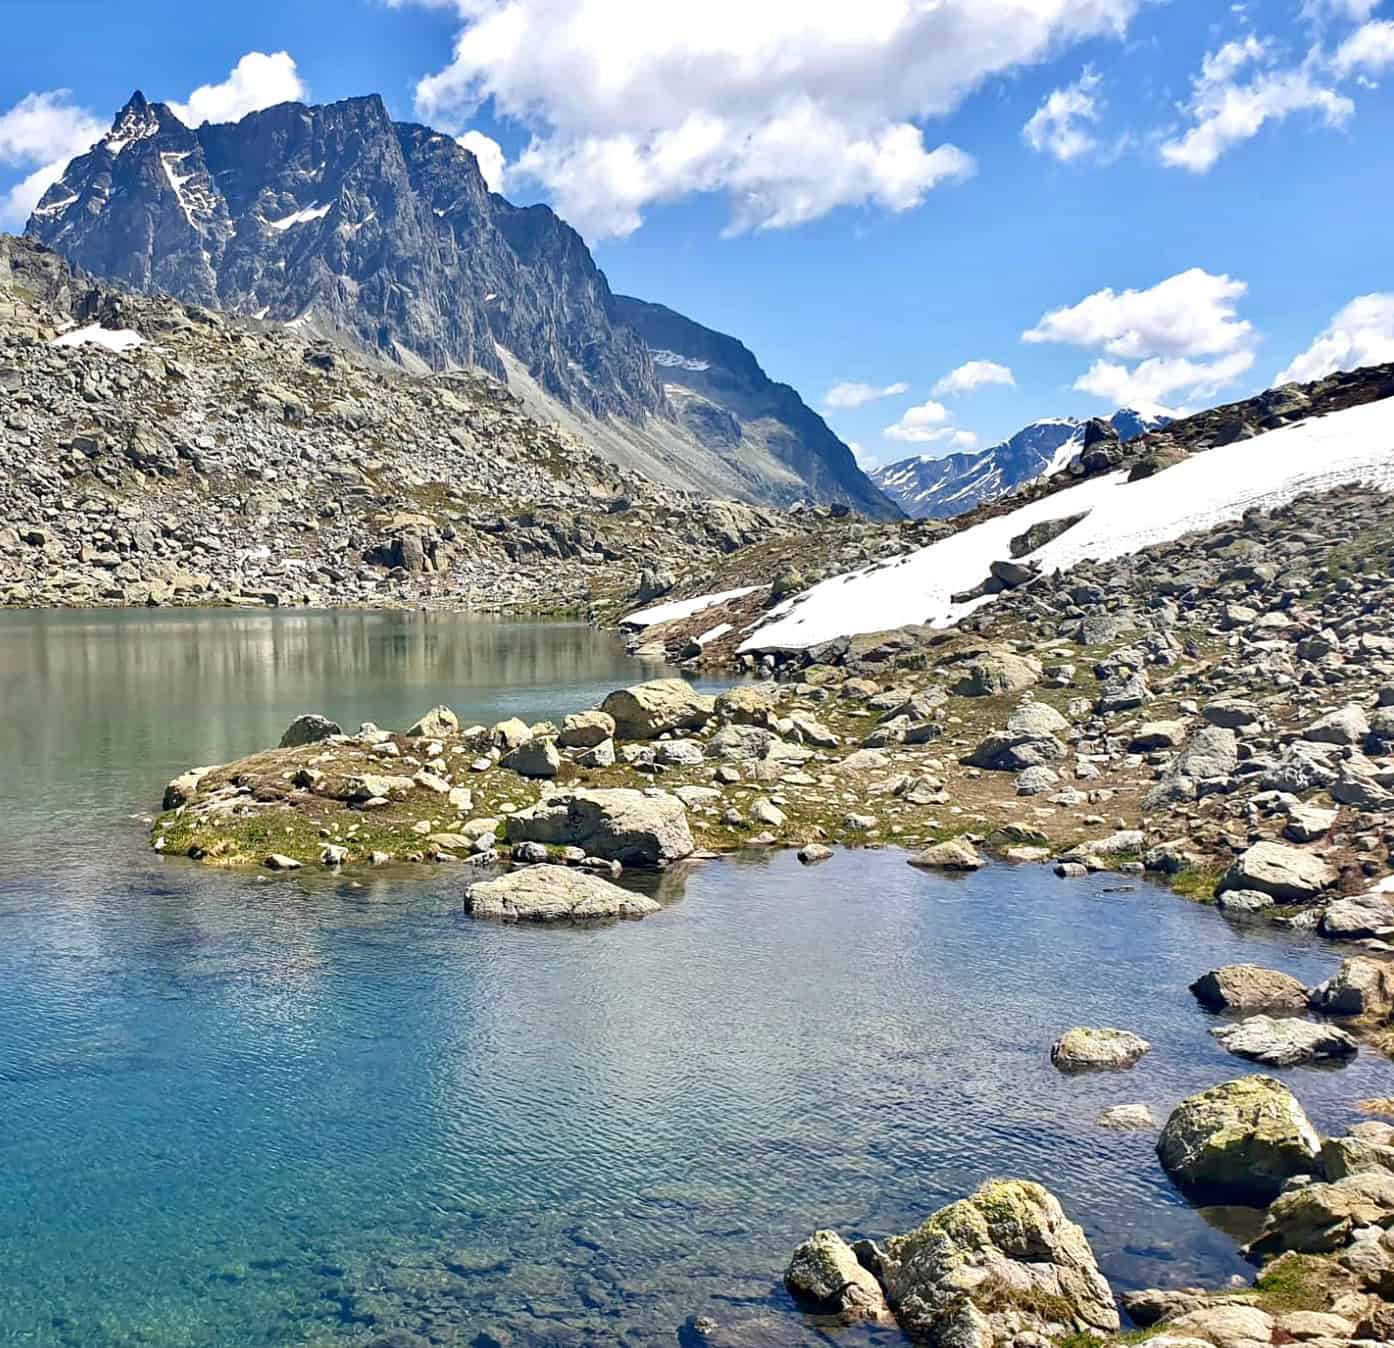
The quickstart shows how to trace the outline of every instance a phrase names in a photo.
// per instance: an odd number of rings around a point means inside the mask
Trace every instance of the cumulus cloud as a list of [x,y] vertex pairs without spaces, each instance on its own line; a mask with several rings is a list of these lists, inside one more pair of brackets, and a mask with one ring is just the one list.
[[1378,6],[1381,0],[1304,0],[1303,13],[1308,19],[1319,21],[1330,19],[1360,22],[1366,19]]
[[827,408],[847,409],[859,407],[876,400],[908,393],[909,385],[901,380],[882,387],[856,381],[845,381],[834,384],[824,396],[823,403]]
[[187,126],[196,127],[207,122],[220,123],[236,121],[250,113],[285,102],[306,100],[309,90],[299,76],[295,60],[285,51],[269,54],[254,51],[244,54],[223,82],[197,87],[184,102],[170,100],[169,107]]
[[1015,379],[1011,369],[999,363],[985,360],[974,360],[965,363],[937,381],[931,392],[939,397],[952,396],[969,392],[983,385],[1015,386]]
[[107,124],[73,103],[70,90],[62,89],[26,95],[0,117],[0,164],[9,169],[30,170],[21,182],[10,188],[0,200],[0,224],[12,229],[22,229],[31,211],[51,184],[59,178],[69,160],[85,151],[106,132]]
[[1102,115],[1102,104],[1098,94],[1102,81],[1096,70],[1087,67],[1078,81],[1052,91],[1025,124],[1022,131],[1025,142],[1035,151],[1048,154],[1062,162],[1069,162],[1094,151],[1098,146],[1095,128]]
[[462,23],[450,65],[417,85],[417,110],[429,122],[459,125],[481,103],[529,128],[533,137],[515,170],[543,185],[565,216],[594,236],[626,234],[639,227],[648,208],[698,192],[723,192],[731,202],[730,231],[789,227],[817,218],[840,206],[871,205],[898,212],[919,206],[934,187],[961,179],[974,169],[971,157],[952,144],[927,144],[922,127],[926,119],[948,113],[988,78],[1053,56],[1074,41],[1123,33],[1142,0],[941,0],[933,5],[871,0],[851,7],[838,0],[562,0],[454,0]]
[[897,421],[884,429],[883,434],[887,439],[912,443],[926,443],[945,438],[951,431],[945,425],[950,419],[950,412],[942,404],[933,400],[908,408]]
[[502,193],[504,189],[506,162],[502,146],[490,137],[476,130],[469,130],[457,138],[459,144],[474,155],[486,185],[491,192]]
[[1275,66],[1272,45],[1250,33],[1206,55],[1200,74],[1193,79],[1191,96],[1183,111],[1190,124],[1185,131],[1161,142],[1160,154],[1163,164],[1199,174],[1207,173],[1229,149],[1256,136],[1266,123],[1280,121],[1297,112],[1312,111],[1329,127],[1341,127],[1352,115],[1355,104],[1322,81],[1319,60],[1314,53],[1302,65],[1284,68]]
[[881,461],[878,456],[870,452],[860,443],[856,441],[849,441],[848,445],[858,466],[866,473],[871,473],[881,466]]
[[1335,315],[1328,326],[1311,345],[1276,376],[1275,383],[1313,380],[1339,370],[1351,370],[1367,365],[1394,362],[1394,293],[1373,293],[1355,298]]
[[1050,311],[1022,337],[1027,343],[1059,343],[1102,352],[1116,359],[1098,359],[1073,387],[1114,403],[1134,406],[1156,404],[1181,393],[1188,398],[1206,398],[1247,371],[1253,365],[1256,334],[1251,323],[1239,317],[1236,306],[1247,290],[1246,282],[1193,267],[1144,290],[1099,290],[1074,305]]
[[1344,40],[1334,53],[1333,64],[1338,73],[1343,76],[1377,74],[1394,65],[1394,21],[1382,20],[1364,24]]

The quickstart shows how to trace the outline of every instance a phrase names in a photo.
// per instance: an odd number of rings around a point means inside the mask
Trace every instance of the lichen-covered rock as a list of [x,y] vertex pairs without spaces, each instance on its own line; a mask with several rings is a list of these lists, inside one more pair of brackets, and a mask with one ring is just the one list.
[[984,864],[983,859],[971,842],[960,836],[925,848],[908,858],[908,864],[917,868],[956,871],[970,871],[980,869]]
[[1250,1076],[1226,1082],[1187,1098],[1171,1113],[1156,1148],[1164,1169],[1179,1186],[1198,1196],[1222,1201],[1265,1203],[1273,1199],[1291,1177],[1313,1172],[1321,1141],[1294,1095],[1280,1082],[1268,1076]]
[[835,1232],[821,1229],[797,1247],[784,1274],[785,1286],[798,1300],[821,1312],[840,1315],[846,1322],[864,1321],[881,1322],[890,1318],[885,1297],[875,1276],[861,1265],[851,1247]]
[[1002,696],[1022,692],[1039,682],[1042,675],[1042,666],[1038,660],[1003,651],[985,654],[971,661],[950,689],[957,695],[971,697]]
[[1018,1334],[1036,1333],[1053,1339],[1077,1333],[1107,1334],[1118,1330],[1119,1320],[1112,1295],[1081,1229],[1066,1217],[1057,1199],[1039,1184],[1004,1179],[983,1185],[973,1196],[940,1210],[914,1231],[888,1241],[881,1262],[881,1281],[902,1327],[914,1337],[938,1343],[986,1348],[1011,1343]]
[[602,711],[594,710],[574,713],[565,717],[557,742],[561,748],[591,749],[612,738],[615,731],[615,723],[610,715]]
[[1268,1210],[1262,1232],[1248,1247],[1249,1255],[1266,1256],[1288,1251],[1303,1253],[1325,1253],[1345,1247],[1358,1227],[1394,1225],[1394,1173],[1378,1168],[1356,1172],[1335,1182],[1304,1185],[1278,1197]]
[[740,686],[724,691],[715,698],[714,713],[718,720],[731,724],[751,725],[774,729],[777,718],[772,690],[764,687],[748,686]]
[[587,871],[549,864],[526,867],[496,879],[474,883],[465,892],[465,909],[472,917],[514,922],[585,921],[618,918],[640,918],[661,910],[657,903],[642,895],[632,893]]
[[1298,903],[1310,901],[1335,884],[1338,877],[1334,868],[1313,853],[1274,842],[1260,842],[1252,846],[1234,861],[1218,886],[1221,891],[1236,889],[1266,893],[1279,902]]
[[535,841],[549,844],[579,846],[591,855],[622,862],[626,866],[660,866],[690,855],[695,849],[684,806],[676,797],[621,788],[564,792],[547,796],[531,809],[509,816],[506,827],[509,842]]
[[699,729],[711,718],[716,703],[712,697],[698,693],[682,679],[670,678],[651,681],[613,692],[605,698],[601,709],[615,721],[615,733],[620,739],[649,740],[671,731]]
[[1131,1032],[1109,1028],[1076,1027],[1068,1031],[1052,1045],[1050,1052],[1051,1062],[1062,1072],[1077,1072],[1107,1070],[1122,1070],[1132,1066],[1150,1050],[1149,1042]]
[[289,725],[280,740],[279,747],[284,748],[298,747],[322,741],[333,735],[343,734],[342,727],[335,721],[316,713],[305,713],[295,718]]
[[1394,1014],[1394,962],[1379,960],[1364,956],[1356,956],[1343,961],[1336,974],[1312,990],[1309,1000],[1313,1009],[1335,1016],[1387,1018]]
[[1300,981],[1290,975],[1251,964],[1234,964],[1220,967],[1203,975],[1190,985],[1190,990],[1203,1005],[1212,1010],[1301,1010],[1307,1006],[1308,990]]

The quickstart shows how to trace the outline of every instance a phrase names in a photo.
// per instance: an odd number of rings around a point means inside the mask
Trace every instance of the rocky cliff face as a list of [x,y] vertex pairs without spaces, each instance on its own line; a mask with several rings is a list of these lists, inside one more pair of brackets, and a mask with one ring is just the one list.
[[[1082,449],[1085,423],[1072,418],[1050,418],[1031,423],[1007,440],[981,451],[938,458],[914,456],[874,471],[872,481],[913,518],[952,518],[1007,495],[1020,485],[1064,468]],[[1124,442],[1165,424],[1165,418],[1150,418],[1130,409],[1122,409],[1107,420]]]
[[[669,403],[662,373],[579,236],[546,207],[519,208],[488,191],[474,157],[450,138],[420,126],[394,123],[377,95],[319,107],[285,104],[250,115],[236,124],[187,128],[167,107],[136,94],[118,115],[108,136],[72,163],[34,211],[27,232],[94,274],[244,316],[290,324],[306,335],[342,340],[416,371],[470,367],[526,387],[547,410],[595,424],[601,450],[672,484],[761,501],[837,500],[883,516],[896,513],[853,464],[847,450],[791,391],[762,410],[785,418],[753,438],[778,442],[770,464],[731,464],[729,419],[702,420]],[[644,452],[624,453],[623,439],[637,435]]]

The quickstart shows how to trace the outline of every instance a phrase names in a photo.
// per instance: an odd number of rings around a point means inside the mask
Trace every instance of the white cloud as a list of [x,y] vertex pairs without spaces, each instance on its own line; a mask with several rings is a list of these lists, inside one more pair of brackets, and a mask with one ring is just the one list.
[[856,408],[876,400],[908,393],[909,385],[901,380],[883,387],[852,381],[844,381],[833,385],[824,396],[823,403],[826,407],[844,409]]
[[299,76],[295,60],[285,51],[269,54],[253,51],[243,55],[223,82],[200,86],[191,93],[186,102],[169,101],[170,108],[187,126],[196,127],[206,122],[219,123],[236,121],[250,113],[285,102],[304,101],[310,92]]
[[906,410],[897,422],[885,428],[883,434],[887,439],[915,443],[926,443],[945,438],[951,432],[945,425],[950,419],[949,410],[932,399]]
[[1237,279],[1192,268],[1144,290],[1100,290],[1074,305],[1048,312],[1022,339],[1030,343],[1059,343],[1100,351],[1116,359],[1099,359],[1075,381],[1074,388],[1118,405],[1146,408],[1179,394],[1188,399],[1207,398],[1253,366],[1256,334],[1251,323],[1238,317],[1236,306],[1248,287]]
[[1313,380],[1339,370],[1351,370],[1366,365],[1394,362],[1394,293],[1373,293],[1356,298],[1340,310],[1308,349],[1299,355],[1276,376],[1275,383]]
[[1394,65],[1394,21],[1382,20],[1367,23],[1348,36],[1337,49],[1333,59],[1333,64],[1338,73],[1345,77],[1354,74],[1372,75]]
[[1275,68],[1270,44],[1250,34],[1206,55],[1200,74],[1193,79],[1192,95],[1184,110],[1191,125],[1183,133],[1162,142],[1159,153],[1164,164],[1199,174],[1207,172],[1229,148],[1255,137],[1266,123],[1281,120],[1298,111],[1317,112],[1328,127],[1343,126],[1355,109],[1351,100],[1319,82],[1318,61],[1312,56],[1302,66]]
[[474,155],[486,185],[491,192],[502,193],[504,189],[506,162],[504,152],[498,142],[476,130],[469,130],[456,139],[459,144]]
[[985,360],[974,360],[965,363],[937,381],[932,390],[935,395],[941,397],[966,393],[984,385],[1015,386],[1015,381],[1011,369],[999,363]]
[[1095,150],[1099,144],[1093,130],[1102,116],[1102,105],[1098,93],[1102,83],[1101,77],[1091,68],[1086,68],[1077,82],[1052,91],[1022,128],[1023,138],[1033,150],[1051,155],[1062,162],[1069,162]]
[[1303,13],[1309,19],[1319,21],[1327,19],[1345,20],[1360,22],[1368,18],[1374,9],[1378,7],[1380,0],[1304,0]]
[[1152,356],[1198,356],[1228,352],[1252,342],[1253,326],[1236,315],[1235,304],[1246,293],[1247,284],[1226,275],[1214,275],[1196,267],[1168,278],[1147,290],[1100,290],[1074,305],[1050,311],[1022,337],[1027,343],[1058,343],[1105,350],[1108,354],[1129,359]]
[[879,457],[867,451],[863,445],[856,441],[849,441],[848,445],[858,466],[866,473],[871,473],[881,466],[881,461]]
[[34,206],[72,158],[84,152],[106,132],[106,124],[72,103],[70,90],[59,90],[28,94],[0,117],[0,166],[30,171],[20,183],[11,187],[0,200],[0,225],[13,229],[22,229]]
[[515,170],[543,184],[565,216],[594,236],[627,234],[640,226],[647,208],[698,192],[722,192],[731,199],[731,231],[787,227],[817,218],[842,205],[870,205],[901,212],[920,205],[933,188],[971,173],[973,160],[954,145],[927,145],[922,128],[927,119],[948,113],[989,77],[1055,56],[1074,41],[1121,34],[1145,0],[942,0],[932,4],[892,0],[759,0],[454,0],[462,22],[451,64],[418,84],[417,108],[425,120],[456,126],[488,99],[496,114],[525,124],[534,135]]

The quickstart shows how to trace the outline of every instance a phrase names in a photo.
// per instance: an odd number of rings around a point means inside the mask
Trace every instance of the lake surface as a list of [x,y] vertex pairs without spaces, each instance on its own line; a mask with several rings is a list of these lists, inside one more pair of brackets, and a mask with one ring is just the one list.
[[[1252,959],[1316,981],[1336,967],[1337,950],[1298,936],[1229,927],[1212,912],[1111,876],[1064,884],[1042,868],[992,868],[962,880],[914,872],[894,850],[846,853],[810,872],[785,853],[702,863],[647,883],[666,909],[643,923],[581,931],[516,930],[469,922],[461,913],[462,870],[442,866],[343,876],[226,874],[149,853],[140,821],[172,774],[267,744],[302,710],[399,727],[441,700],[469,719],[560,716],[645,673],[609,638],[575,626],[480,624],[435,615],[169,614],[0,615],[0,758],[6,773],[0,824],[0,1344],[209,1348],[367,1344],[398,1328],[439,1344],[674,1344],[687,1317],[706,1313],[752,1345],[825,1342],[778,1288],[789,1249],[819,1225],[884,1237],[997,1174],[1044,1180],[1084,1226],[1114,1287],[1219,1280],[1238,1271],[1233,1214],[1199,1213],[1176,1197],[1153,1158],[1151,1135],[1106,1133],[1093,1120],[1108,1105],[1145,1100],[1160,1116],[1184,1094],[1247,1070],[1215,1044],[1185,985],[1213,964]],[[1119,1024],[1149,1037],[1154,1051],[1127,1074],[1063,1078],[1047,1062],[1048,1043],[1074,1023]],[[1347,1068],[1284,1073],[1320,1127],[1348,1126],[1358,1097],[1394,1093],[1392,1068],[1365,1053]]]

